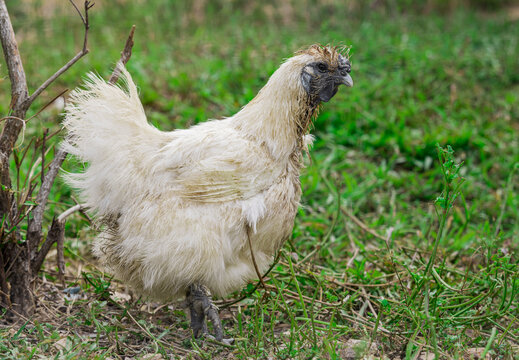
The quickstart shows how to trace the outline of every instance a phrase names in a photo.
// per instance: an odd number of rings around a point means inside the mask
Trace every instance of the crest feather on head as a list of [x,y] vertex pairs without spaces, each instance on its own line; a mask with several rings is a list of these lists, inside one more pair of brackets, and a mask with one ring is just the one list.
[[308,48],[297,51],[295,55],[300,55],[305,54],[310,55],[316,57],[320,57],[322,61],[325,61],[331,67],[337,67],[338,65],[339,55],[348,60],[350,59],[349,52],[350,48],[345,46],[333,46],[329,45],[313,44]]

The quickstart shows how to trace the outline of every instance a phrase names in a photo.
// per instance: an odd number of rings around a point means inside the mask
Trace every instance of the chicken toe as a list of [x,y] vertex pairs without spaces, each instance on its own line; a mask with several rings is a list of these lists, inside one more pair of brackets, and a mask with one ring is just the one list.
[[206,318],[212,322],[214,331],[214,338],[218,341],[223,342],[223,331],[221,322],[218,313],[218,308],[213,304],[208,290],[204,285],[194,284],[189,287],[186,297],[186,300],[190,310],[191,326],[195,338],[197,338],[204,334],[208,333],[206,321]]

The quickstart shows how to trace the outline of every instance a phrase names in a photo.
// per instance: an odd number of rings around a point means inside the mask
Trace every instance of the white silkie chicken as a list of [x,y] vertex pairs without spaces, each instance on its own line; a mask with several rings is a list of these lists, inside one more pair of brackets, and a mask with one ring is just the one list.
[[115,276],[150,298],[166,301],[186,295],[190,305],[191,323],[195,336],[207,330],[205,320],[207,315],[213,323],[216,339],[222,341],[223,333],[216,308],[212,305],[208,290],[219,297],[225,295],[258,277],[253,261],[254,256],[259,271],[266,271],[276,252],[291,234],[301,194],[299,175],[302,167],[302,153],[313,140],[307,131],[319,103],[329,101],[336,93],[340,84],[352,86],[350,61],[335,48],[314,45],[284,62],[254,99],[232,117],[199,124],[188,129],[163,132],[148,124],[136,87],[127,71],[121,66],[123,87],[115,86],[91,74],[83,89],[77,89],[71,94],[64,123],[69,135],[63,146],[66,150],[89,164],[84,173],[70,175],[70,182],[80,190],[86,203],[105,227],[105,231],[95,240],[94,252]]

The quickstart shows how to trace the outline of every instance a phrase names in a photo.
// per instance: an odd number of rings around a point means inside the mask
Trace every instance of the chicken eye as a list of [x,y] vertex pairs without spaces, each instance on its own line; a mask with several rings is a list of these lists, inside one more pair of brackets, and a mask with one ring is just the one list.
[[343,68],[339,68],[339,70],[342,76],[345,76],[346,74],[351,72],[351,67],[347,67]]
[[324,72],[328,69],[327,68],[326,64],[322,63],[319,63],[317,66],[319,70],[319,71]]

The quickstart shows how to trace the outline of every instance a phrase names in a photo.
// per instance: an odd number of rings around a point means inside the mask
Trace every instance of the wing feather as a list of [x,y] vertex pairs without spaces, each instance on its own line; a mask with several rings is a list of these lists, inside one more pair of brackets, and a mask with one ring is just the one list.
[[173,139],[159,154],[160,161],[156,161],[156,169],[161,172],[167,171],[167,183],[177,196],[183,199],[196,202],[222,202],[248,199],[269,188],[279,177],[283,170],[278,162],[274,161],[266,149],[256,143],[243,137],[235,130],[227,126],[228,122],[222,120],[203,123],[190,129],[180,131],[178,139]]

